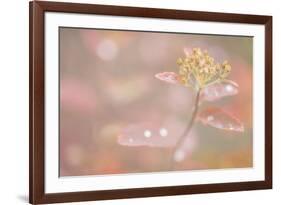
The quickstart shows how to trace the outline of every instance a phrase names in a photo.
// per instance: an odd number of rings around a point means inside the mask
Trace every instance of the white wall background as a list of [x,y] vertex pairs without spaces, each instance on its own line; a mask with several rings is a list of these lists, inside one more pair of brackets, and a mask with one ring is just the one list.
[[[1,25],[0,30],[0,119],[0,196],[0,204],[26,204],[28,192],[28,0],[7,0],[0,3],[0,21]],[[281,7],[278,0],[232,0],[234,1],[224,0],[136,0],[73,0],[73,2],[81,2],[105,4],[135,6],[207,11],[228,12],[258,14],[273,15],[273,33],[274,99],[274,131],[273,129],[274,137],[274,189],[270,190],[223,193],[151,198],[132,199],[81,203],[72,203],[82,205],[87,204],[106,205],[111,204],[115,205],[144,204],[180,204],[200,204],[233,205],[249,203],[252,204],[280,204],[281,200],[281,164],[280,160],[281,150],[279,147],[281,144],[280,129],[278,129],[278,118],[281,108],[277,105],[281,104],[280,92],[277,87],[281,87],[281,57],[280,59],[281,52]]]

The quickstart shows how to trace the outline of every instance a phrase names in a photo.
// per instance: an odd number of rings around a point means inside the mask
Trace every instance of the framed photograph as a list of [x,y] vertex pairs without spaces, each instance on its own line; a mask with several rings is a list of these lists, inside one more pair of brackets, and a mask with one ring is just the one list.
[[272,185],[272,16],[266,16],[160,9],[35,1],[30,3],[30,203],[37,204],[127,198],[264,189],[270,189]]

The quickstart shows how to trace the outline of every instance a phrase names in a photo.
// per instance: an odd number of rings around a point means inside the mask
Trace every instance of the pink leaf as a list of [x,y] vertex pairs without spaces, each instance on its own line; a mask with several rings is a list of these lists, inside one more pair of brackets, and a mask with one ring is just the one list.
[[173,72],[161,72],[163,73],[159,73],[155,75],[156,78],[163,81],[174,84],[180,84],[180,82],[178,74],[177,74]]
[[211,107],[204,110],[199,114],[199,119],[203,124],[207,125],[220,129],[231,131],[244,132],[244,127],[240,120],[235,117],[231,114],[219,108],[215,107]]
[[238,92],[238,86],[235,82],[231,81],[224,81],[222,82],[213,84],[213,85],[208,86],[201,91],[201,94],[200,99],[202,100],[209,101],[213,101],[217,100],[226,96],[232,96],[237,94]]
[[139,146],[160,147],[171,147],[175,145],[183,130],[184,126],[179,123],[172,122],[170,123],[163,123],[151,122],[147,122],[145,123],[131,124],[124,128],[118,137],[118,142],[120,145],[131,146]]

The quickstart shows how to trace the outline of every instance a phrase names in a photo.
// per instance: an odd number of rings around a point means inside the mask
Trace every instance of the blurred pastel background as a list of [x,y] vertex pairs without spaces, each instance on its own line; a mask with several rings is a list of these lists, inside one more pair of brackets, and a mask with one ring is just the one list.
[[105,30],[69,28],[60,28],[60,176],[99,175],[170,171],[171,148],[158,146],[154,144],[147,146],[128,146],[118,143],[118,137],[123,129],[129,125],[142,123],[144,126],[153,124],[165,129],[164,124],[171,128],[167,134],[164,129],[162,133],[171,137],[180,134],[188,122],[194,101],[194,92],[190,89],[183,87],[164,83],[154,77],[156,73],[167,71],[177,72],[176,58],[184,57],[184,48],[198,47],[208,50],[209,54],[214,57],[216,61],[221,62],[226,59],[232,65],[232,70],[228,79],[235,81],[240,86],[238,95],[225,98],[216,102],[203,105],[215,104],[234,114],[245,126],[245,132],[234,132],[222,130],[195,123],[192,146],[184,160],[175,163],[173,167],[175,171],[186,170],[237,168],[252,167],[253,162],[252,149],[252,74],[253,70],[252,57],[253,42],[251,37],[180,34]]

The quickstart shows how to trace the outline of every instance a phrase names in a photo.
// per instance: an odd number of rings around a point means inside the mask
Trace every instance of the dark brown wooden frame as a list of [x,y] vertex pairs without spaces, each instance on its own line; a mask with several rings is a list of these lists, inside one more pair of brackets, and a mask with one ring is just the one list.
[[[30,113],[30,129],[29,158],[30,162],[29,169],[29,201],[34,204],[96,200],[127,198],[159,196],[204,193],[233,191],[263,189],[268,189],[272,188],[272,16],[248,15],[204,12],[160,9],[111,6],[67,3],[49,2],[41,2],[35,1],[30,3],[29,7],[30,11],[30,34],[29,38],[30,46]],[[259,181],[196,185],[145,188],[97,191],[46,194],[44,190],[44,100],[45,96],[44,91],[44,12],[64,12],[73,13],[96,14],[122,16],[159,18],[170,19],[197,20],[201,21],[222,22],[258,24],[265,26],[265,125],[265,181]]]

